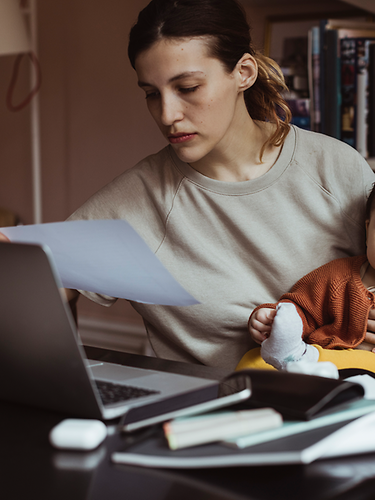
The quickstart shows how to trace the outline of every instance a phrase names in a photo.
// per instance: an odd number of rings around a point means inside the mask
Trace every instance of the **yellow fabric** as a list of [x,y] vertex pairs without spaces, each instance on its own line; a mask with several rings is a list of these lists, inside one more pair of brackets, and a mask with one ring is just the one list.
[[239,363],[236,368],[236,370],[246,369],[250,368],[255,369],[269,369],[274,370],[276,369],[264,361],[260,354],[260,348],[255,348],[250,350],[244,355]]
[[[324,349],[318,345],[314,345],[319,351],[319,362],[329,361],[336,365],[339,370],[344,369],[361,369],[370,371],[375,373],[375,354],[369,351],[352,349],[334,350]],[[247,352],[243,357],[237,366],[236,370],[251,368],[256,369],[270,369],[275,370],[275,368],[265,362],[261,357],[260,352],[260,348],[256,348]]]

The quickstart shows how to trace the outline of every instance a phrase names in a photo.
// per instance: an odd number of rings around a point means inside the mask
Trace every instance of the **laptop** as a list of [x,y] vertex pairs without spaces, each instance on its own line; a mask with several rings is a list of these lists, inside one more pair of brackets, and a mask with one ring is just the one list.
[[217,398],[219,382],[213,380],[115,364],[86,359],[70,309],[61,296],[59,278],[49,248],[41,245],[0,242],[0,380],[0,399],[21,403],[56,411],[76,417],[108,420],[119,417],[133,408],[146,407],[152,403],[165,401],[166,408],[175,397],[195,404]]

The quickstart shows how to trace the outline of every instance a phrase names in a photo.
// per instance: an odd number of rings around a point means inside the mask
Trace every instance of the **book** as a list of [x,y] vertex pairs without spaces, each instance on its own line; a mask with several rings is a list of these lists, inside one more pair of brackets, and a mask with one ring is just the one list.
[[368,126],[368,154],[370,158],[375,158],[375,43],[371,43],[369,47],[369,90],[370,88],[369,97],[369,103]]
[[311,126],[310,113],[310,99],[300,98],[295,99],[286,99],[286,101],[292,114],[291,123],[303,129],[310,130]]
[[262,443],[305,432],[332,424],[357,418],[371,412],[375,412],[375,401],[363,399],[358,401],[348,403],[342,406],[340,411],[325,415],[309,421],[287,420],[280,427],[253,434],[244,435],[236,438],[222,440],[226,445],[235,448],[242,449]]
[[325,50],[325,41],[324,36],[328,20],[322,19],[319,24],[319,43],[320,79],[319,92],[320,114],[320,132],[325,133],[325,123],[326,117],[325,110],[326,106],[325,99],[325,83],[326,79],[325,64],[326,55]]
[[356,121],[356,148],[361,155],[366,158],[367,157],[368,121],[368,67],[369,45],[370,39],[357,39],[357,98]]
[[341,93],[342,97],[341,118],[341,140],[355,148],[355,109],[356,104],[355,100],[356,90],[356,41],[352,38],[345,38],[340,41],[341,61]]
[[375,423],[375,410],[359,418],[346,420],[277,439],[242,449],[231,448],[221,443],[215,443],[174,451],[170,450],[162,433],[128,447],[123,451],[114,452],[111,456],[112,462],[119,464],[129,464],[145,467],[183,469],[190,469],[238,466],[296,464],[307,464],[319,459],[332,457],[371,452],[375,451],[375,437],[372,431]]
[[260,408],[272,408],[282,414],[283,418],[298,420],[310,420],[337,410],[343,405],[349,402],[362,399],[364,395],[364,389],[361,385],[343,380],[331,379],[315,376],[270,370],[252,369],[236,371],[234,377],[246,374],[250,377],[252,390],[251,397],[243,403],[239,409]]
[[358,150],[365,158],[368,154],[368,119],[369,99],[374,90],[369,84],[368,69],[369,52],[368,45],[375,37],[375,23],[328,19],[321,22],[320,27],[320,97],[321,131],[326,134],[344,141]]
[[139,429],[170,420],[189,416],[209,413],[224,408],[232,406],[248,399],[251,395],[251,382],[248,374],[242,372],[230,375],[219,382],[215,391],[211,391],[204,399],[195,393],[188,397],[184,394],[172,400],[152,403],[145,407],[136,407],[131,409],[123,415],[119,424],[119,428],[125,432],[133,432]]
[[309,33],[308,69],[309,92],[310,100],[310,118],[311,122],[310,126],[313,131],[319,132],[321,127],[320,84],[320,44],[319,27],[317,26],[311,29]]
[[340,54],[338,48],[339,35],[337,30],[326,30],[323,37],[324,41],[323,52],[324,50],[324,73],[325,77],[323,81],[324,95],[324,123],[323,132],[328,135],[335,138],[340,139],[341,133],[341,85],[340,62]]
[[177,419],[168,422],[163,425],[164,432],[170,449],[174,450],[222,440],[255,433],[277,428],[282,426],[283,422],[282,416],[273,409],[266,408],[264,409],[257,409],[237,411],[228,411],[217,413],[212,413],[199,416]]
[[[275,434],[269,439],[263,439],[263,442],[253,442],[252,446],[240,447],[238,437],[236,443],[218,442],[174,450],[169,449],[162,427],[153,426],[147,434],[134,436],[130,434],[124,441],[124,449],[112,454],[111,461],[118,463],[161,468],[189,468],[222,467],[248,465],[270,465],[300,463],[308,463],[330,454],[345,454],[375,451],[375,440],[367,439],[375,422],[375,400],[367,400],[363,398],[365,391],[363,385],[346,381],[284,372],[251,369],[238,371],[233,375],[249,373],[252,384],[252,396],[245,403],[261,407],[270,406],[285,415],[299,421],[290,423],[286,422],[277,429],[266,431]],[[354,434],[357,445],[345,448],[342,434],[347,432],[346,426],[358,421],[348,429]],[[343,427],[345,430],[335,438]]]
[[134,408],[124,415],[118,427],[125,432],[133,432],[138,429],[176,418],[206,413],[225,407],[231,410],[246,410],[260,408],[272,408],[286,418],[309,420],[328,412],[334,411],[336,407],[350,401],[363,398],[364,390],[361,385],[345,381],[314,376],[269,370],[246,369],[235,372],[221,381],[217,395],[202,402],[187,401],[183,396],[167,405],[163,402],[149,405],[147,411],[143,408]]
[[[340,39],[341,61],[341,89],[342,99],[341,122],[341,139],[357,149],[364,157],[368,157],[368,128],[369,98],[372,88],[369,84],[369,49],[375,38],[375,31],[372,38],[363,38],[359,36],[352,38],[345,37]],[[358,31],[357,35],[362,34]]]

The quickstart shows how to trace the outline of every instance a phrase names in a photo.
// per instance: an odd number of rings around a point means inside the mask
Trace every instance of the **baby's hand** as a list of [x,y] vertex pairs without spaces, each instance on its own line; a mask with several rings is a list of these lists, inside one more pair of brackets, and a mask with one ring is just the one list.
[[266,308],[261,308],[254,313],[250,318],[248,326],[249,332],[251,337],[256,343],[261,344],[265,339],[269,337],[273,321],[276,314],[276,309]]

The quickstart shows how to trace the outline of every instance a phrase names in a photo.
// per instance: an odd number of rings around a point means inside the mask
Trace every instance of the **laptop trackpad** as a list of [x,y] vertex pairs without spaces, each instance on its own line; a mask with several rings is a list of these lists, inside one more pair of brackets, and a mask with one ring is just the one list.
[[92,360],[88,360],[87,366],[91,368],[90,369],[92,373],[94,378],[100,380],[104,380],[116,383],[117,382],[121,383],[122,382],[133,379],[149,376],[154,372],[147,370],[104,362],[95,362]]

